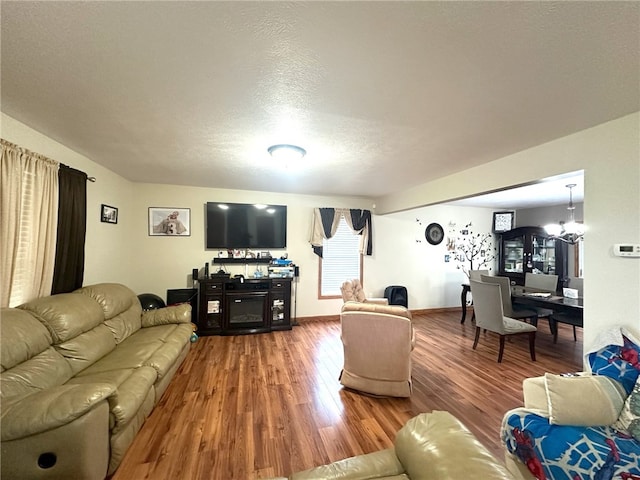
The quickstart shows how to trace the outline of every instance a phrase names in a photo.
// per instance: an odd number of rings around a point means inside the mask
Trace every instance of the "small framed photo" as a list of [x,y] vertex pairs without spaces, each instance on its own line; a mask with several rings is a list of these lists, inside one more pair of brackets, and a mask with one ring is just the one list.
[[449,263],[450,261],[450,256],[449,254],[445,254],[444,257],[444,261],[445,263]]
[[118,208],[103,204],[101,206],[101,222],[108,223],[117,224],[118,218]]
[[148,230],[150,236],[180,236],[185,237],[190,236],[190,208],[149,207],[148,212]]

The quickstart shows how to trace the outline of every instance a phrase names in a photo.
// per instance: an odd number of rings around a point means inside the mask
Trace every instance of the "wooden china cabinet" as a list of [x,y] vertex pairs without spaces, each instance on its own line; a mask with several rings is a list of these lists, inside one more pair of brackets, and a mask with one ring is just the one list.
[[567,276],[567,243],[550,237],[542,227],[528,226],[530,227],[519,227],[500,234],[498,257],[498,271],[499,275],[508,277],[518,285],[524,285],[525,274],[529,272],[540,274],[553,274],[558,275],[558,289],[561,289]]

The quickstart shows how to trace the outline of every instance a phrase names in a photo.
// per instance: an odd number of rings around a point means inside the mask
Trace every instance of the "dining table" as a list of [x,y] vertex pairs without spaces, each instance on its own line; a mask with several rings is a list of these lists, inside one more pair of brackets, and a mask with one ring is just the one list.
[[550,309],[556,312],[568,314],[582,318],[583,314],[583,298],[570,298],[547,292],[539,291],[534,291],[534,289],[526,289],[516,287],[512,289],[512,302],[516,304],[541,307]]
[[583,314],[584,306],[582,297],[576,298],[570,298],[547,292],[536,292],[520,287],[512,288],[512,303],[530,307],[541,307],[546,309],[550,309],[554,312],[549,318],[550,327],[554,337],[554,343],[557,343],[558,329],[558,323],[563,323],[573,326],[574,340],[576,339],[575,327],[583,328]]

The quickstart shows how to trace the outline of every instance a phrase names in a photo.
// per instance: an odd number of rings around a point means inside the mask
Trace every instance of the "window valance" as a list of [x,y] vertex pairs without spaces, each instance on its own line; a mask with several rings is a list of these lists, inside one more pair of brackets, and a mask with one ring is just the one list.
[[338,227],[341,218],[344,218],[348,226],[356,233],[361,236],[360,245],[360,253],[368,256],[372,255],[372,233],[371,212],[368,210],[341,208],[315,208],[313,212],[311,235],[310,242],[314,251],[318,256],[322,257],[323,239],[327,239],[332,238]]

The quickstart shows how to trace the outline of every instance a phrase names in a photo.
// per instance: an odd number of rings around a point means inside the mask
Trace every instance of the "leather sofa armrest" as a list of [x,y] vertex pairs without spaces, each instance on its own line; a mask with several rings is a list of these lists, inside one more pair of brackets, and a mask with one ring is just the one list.
[[107,383],[95,383],[91,384],[69,384],[47,389],[16,400],[12,402],[10,398],[3,401],[0,423],[2,441],[11,441],[53,429],[70,423],[88,412],[115,392],[115,386]]
[[301,472],[293,474],[290,478],[292,480],[347,480],[391,477],[392,476],[404,474],[404,469],[395,454],[393,449],[386,449],[345,459],[326,465],[317,467]]
[[191,304],[180,304],[158,309],[145,311],[142,314],[142,328],[161,325],[185,323],[190,323],[192,319],[191,314]]

